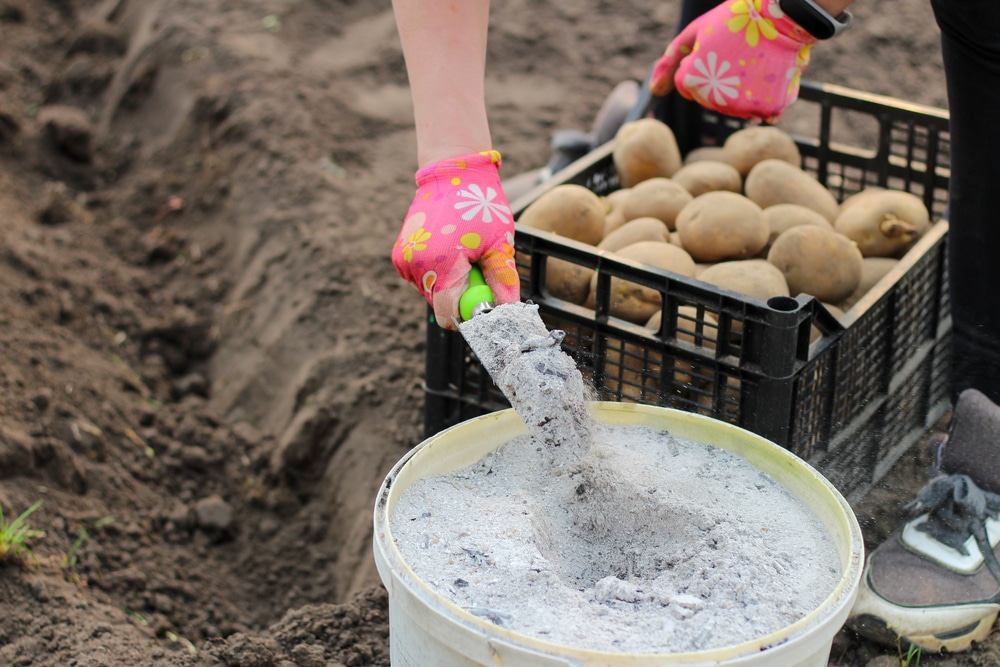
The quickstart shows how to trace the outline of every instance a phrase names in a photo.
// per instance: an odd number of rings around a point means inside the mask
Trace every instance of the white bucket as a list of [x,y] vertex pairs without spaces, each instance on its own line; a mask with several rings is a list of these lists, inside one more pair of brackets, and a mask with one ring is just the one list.
[[470,465],[512,438],[528,433],[526,427],[514,410],[499,411],[466,421],[432,436],[404,456],[385,478],[378,495],[374,515],[374,551],[378,572],[389,596],[391,662],[396,667],[646,667],[670,665],[701,666],[826,667],[834,637],[845,622],[856,597],[862,572],[863,542],[857,519],[845,499],[829,482],[805,462],[779,446],[739,427],[692,413],[638,404],[602,402],[593,404],[595,419],[608,424],[639,424],[658,429],[668,429],[675,438],[716,445],[736,453],[777,480],[819,517],[837,545],[842,575],[836,587],[817,609],[781,630],[744,643],[704,651],[650,655],[593,651],[550,643],[497,626],[466,611],[433,590],[404,561],[390,532],[390,517],[398,497],[416,480]]

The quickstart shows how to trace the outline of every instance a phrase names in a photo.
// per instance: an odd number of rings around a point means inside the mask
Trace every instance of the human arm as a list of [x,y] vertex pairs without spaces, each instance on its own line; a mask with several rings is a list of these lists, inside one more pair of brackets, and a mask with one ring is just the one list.
[[393,5],[411,88],[417,139],[417,191],[391,255],[398,272],[422,293],[434,309],[436,321],[445,328],[453,328],[453,318],[458,317],[458,301],[468,284],[471,263],[479,264],[498,304],[519,299],[519,282],[513,259],[513,217],[499,181],[500,154],[492,149],[485,104],[484,83],[489,0],[394,0]]
[[459,155],[491,150],[492,146],[485,105],[484,81],[489,7],[489,0],[393,0],[393,7],[404,55],[411,91],[416,127],[419,167]]

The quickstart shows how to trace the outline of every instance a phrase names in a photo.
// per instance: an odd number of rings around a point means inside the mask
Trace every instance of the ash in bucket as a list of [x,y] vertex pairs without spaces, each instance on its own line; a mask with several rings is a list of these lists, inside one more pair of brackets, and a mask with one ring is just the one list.
[[[549,469],[544,445],[530,436],[511,440],[472,466],[445,474],[419,479],[402,493],[390,518],[390,527],[401,556],[418,577],[455,604],[498,625],[538,639],[576,648],[625,653],[681,653],[733,645],[781,630],[820,606],[840,580],[840,565],[834,540],[812,511],[769,476],[726,449],[685,441],[646,427],[596,425],[588,459],[561,471]],[[628,484],[608,484],[605,478],[630,480]]]
[[840,580],[839,554],[832,538],[814,513],[771,477],[725,449],[673,438],[669,433],[639,426],[614,426],[593,422],[587,410],[588,389],[573,361],[564,353],[530,304],[508,304],[460,325],[463,335],[526,424],[530,435],[507,442],[477,463],[451,473],[419,479],[402,493],[389,520],[399,554],[416,574],[453,603],[500,626],[552,643],[584,649],[628,653],[681,653],[733,645],[779,631],[819,607]]

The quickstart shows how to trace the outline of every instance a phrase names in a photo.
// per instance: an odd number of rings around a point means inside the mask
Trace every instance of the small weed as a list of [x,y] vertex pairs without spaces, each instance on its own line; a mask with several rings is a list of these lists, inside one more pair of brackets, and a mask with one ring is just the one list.
[[[77,556],[84,543],[91,537],[86,527],[80,525],[77,539],[64,557],[64,565],[67,570],[73,570],[77,563]],[[115,518],[112,516],[107,516],[93,522],[93,528],[98,529],[102,528],[114,522]]]
[[176,633],[169,631],[165,631],[165,637],[171,642],[180,644],[192,655],[197,655],[197,649],[191,641],[185,637],[177,635]]
[[89,534],[85,527],[80,527],[77,539],[76,540],[71,548],[67,553],[64,559],[64,565],[69,569],[75,568],[77,561],[77,555],[80,549],[89,537]]
[[43,501],[39,500],[8,524],[4,517],[2,507],[0,507],[0,564],[11,558],[27,554],[34,558],[34,553],[26,544],[28,540],[44,537],[44,531],[32,529],[26,522],[27,517],[39,508]]
[[910,644],[904,656],[900,651],[900,667],[920,667],[921,654],[922,652],[921,648],[914,644]]
[[146,618],[141,614],[127,607],[123,609],[127,615],[134,620],[140,625],[148,628],[149,624]]

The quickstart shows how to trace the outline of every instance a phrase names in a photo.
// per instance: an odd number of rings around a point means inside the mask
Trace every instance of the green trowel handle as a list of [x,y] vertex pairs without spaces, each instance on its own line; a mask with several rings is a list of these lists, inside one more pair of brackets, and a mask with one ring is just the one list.
[[467,321],[479,313],[490,310],[495,306],[493,293],[486,283],[481,270],[477,265],[472,265],[469,276],[470,286],[462,295],[459,302],[459,313],[463,321]]

